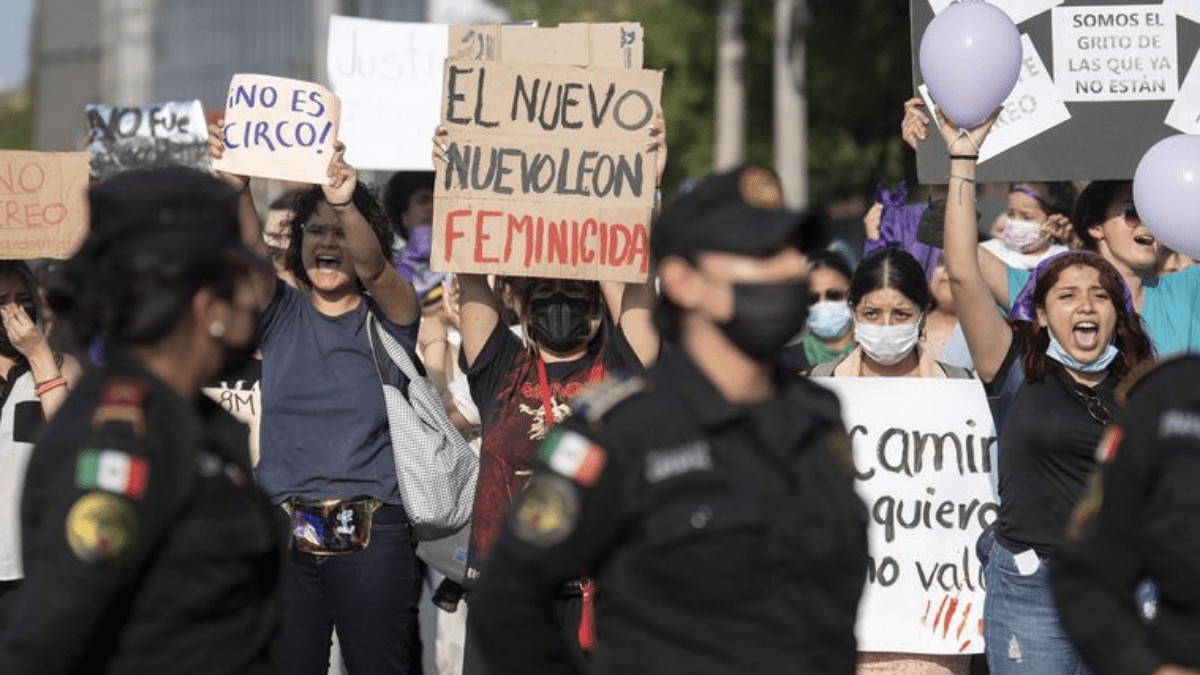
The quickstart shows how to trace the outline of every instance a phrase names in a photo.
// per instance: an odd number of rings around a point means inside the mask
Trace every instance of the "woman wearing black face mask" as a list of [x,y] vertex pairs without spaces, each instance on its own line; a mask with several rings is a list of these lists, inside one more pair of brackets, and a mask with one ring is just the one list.
[[34,433],[59,409],[82,372],[78,363],[72,356],[55,354],[50,348],[40,322],[41,312],[35,277],[25,261],[0,261],[0,403],[0,628],[5,622],[9,598],[23,576],[20,551],[19,506],[26,466],[33,448]]
[[[272,276],[269,265],[241,247],[234,193],[210,176],[188,169],[124,172],[93,188],[89,194],[90,232],[79,250],[49,282],[48,301],[68,335],[85,345],[102,333],[107,341],[107,363],[83,377],[39,438],[29,463],[21,506],[21,528],[26,578],[12,597],[12,619],[0,634],[0,668],[4,673],[211,672],[274,673],[267,651],[278,622],[274,596],[281,543],[274,511],[253,481],[244,427],[200,392],[201,385],[254,343],[261,284]],[[52,379],[39,384],[43,395],[56,387]]]
[[[481,464],[474,509],[469,575],[477,575],[485,556],[497,536],[510,501],[522,490],[529,475],[526,466],[541,440],[570,413],[570,398],[613,371],[639,371],[656,358],[659,343],[652,322],[653,286],[548,279],[498,278],[495,294],[482,276],[461,275],[462,364],[483,419]],[[500,295],[511,299],[525,337],[521,339],[501,321]],[[469,646],[464,673],[470,675],[482,672]]]
[[519,338],[500,321],[500,301],[482,276],[462,275],[463,365],[483,420],[481,470],[475,501],[471,565],[476,571],[499,530],[501,520],[511,498],[520,491],[527,477],[524,466],[539,442],[570,413],[569,400],[585,387],[613,371],[638,371],[655,359],[659,344],[652,322],[653,287],[649,284],[632,285],[552,279],[499,278],[497,284],[512,301],[526,339]]

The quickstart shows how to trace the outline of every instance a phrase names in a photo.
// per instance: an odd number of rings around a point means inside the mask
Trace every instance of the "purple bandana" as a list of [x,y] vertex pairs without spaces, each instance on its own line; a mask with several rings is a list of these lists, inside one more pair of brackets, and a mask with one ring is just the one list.
[[[1032,323],[1036,321],[1033,298],[1038,277],[1052,260],[1061,255],[1086,253],[1103,261],[1105,265],[1111,265],[1096,253],[1074,250],[1059,253],[1048,257],[1039,263],[1017,296],[1009,312],[1009,318]],[[1127,310],[1131,316],[1137,316],[1130,291],[1126,283],[1121,279],[1122,287]]]

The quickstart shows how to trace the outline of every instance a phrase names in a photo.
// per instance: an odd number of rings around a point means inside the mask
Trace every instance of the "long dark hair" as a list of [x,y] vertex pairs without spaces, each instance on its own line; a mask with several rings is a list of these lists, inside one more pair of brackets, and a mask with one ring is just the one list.
[[[319,204],[325,200],[323,189],[320,185],[313,185],[298,194],[295,199],[293,215],[288,223],[291,233],[286,265],[288,270],[306,288],[311,288],[311,280],[308,276],[302,261],[303,227],[317,210]],[[392,258],[392,233],[386,214],[369,187],[360,181],[356,185],[352,198],[355,206],[369,224],[379,244],[381,252],[390,265]],[[360,292],[366,291],[362,283],[359,279],[357,283]]]
[[210,288],[220,297],[232,300],[240,271],[222,256],[216,238],[236,239],[238,230],[237,201],[234,191],[214,177],[194,169],[168,168],[122,172],[88,190],[90,231],[79,250],[47,282],[47,300],[72,346],[86,346],[100,333],[116,344],[152,344],[169,334],[189,309],[192,297],[202,288]]
[[[1038,275],[1033,293],[1033,305],[1044,309],[1048,293],[1057,282],[1064,270],[1076,266],[1087,266],[1099,271],[1100,283],[1116,309],[1116,323],[1113,342],[1120,352],[1110,367],[1110,372],[1119,379],[1155,358],[1152,343],[1142,328],[1139,317],[1131,312],[1125,300],[1125,288],[1123,280],[1114,267],[1100,256],[1090,252],[1076,251],[1061,254],[1052,259]],[[1023,361],[1027,378],[1037,380],[1063,367],[1044,353],[1049,345],[1049,328],[1037,326],[1037,322],[1013,321],[1023,345]]]
[[1119,192],[1131,186],[1133,181],[1125,180],[1097,180],[1089,183],[1079,195],[1071,219],[1073,229],[1088,251],[1097,251],[1097,242],[1089,230],[1093,227],[1104,223],[1108,218],[1108,210]]
[[849,301],[852,308],[857,306],[864,296],[874,291],[885,288],[894,288],[915,304],[923,312],[933,307],[934,301],[924,270],[916,259],[909,253],[897,247],[891,246],[878,250],[867,256],[860,262],[851,279],[849,294]]

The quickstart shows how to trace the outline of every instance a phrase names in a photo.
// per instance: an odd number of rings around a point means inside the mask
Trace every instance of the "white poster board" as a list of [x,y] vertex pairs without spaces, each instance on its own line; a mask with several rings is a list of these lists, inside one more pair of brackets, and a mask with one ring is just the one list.
[[432,137],[440,120],[439,107],[441,101],[444,61],[448,55],[448,25],[394,22],[333,15],[330,19],[327,59],[327,71],[330,84],[342,103],[339,137],[347,147],[346,158],[348,163],[360,169],[396,170],[432,170]]
[[868,510],[870,563],[856,630],[859,650],[927,654],[966,654],[983,652],[982,620],[984,597],[983,570],[975,555],[975,544],[984,527],[995,520],[998,510],[995,494],[996,434],[982,385],[978,380],[899,378],[813,378],[838,394],[853,447],[857,489]]
[[1052,10],[1055,79],[1062,99],[1066,101],[1121,101],[1170,100],[1176,96],[1179,85],[1176,14],[1167,7],[1145,5],[1060,6]]
[[[1193,63],[1165,120],[1165,124],[1184,133],[1193,134],[1200,134],[1200,58],[1197,58]],[[1196,4],[1200,8],[1200,1]]]
[[1175,11],[1178,16],[1200,24],[1200,3],[1195,0],[1162,0],[1163,8]]

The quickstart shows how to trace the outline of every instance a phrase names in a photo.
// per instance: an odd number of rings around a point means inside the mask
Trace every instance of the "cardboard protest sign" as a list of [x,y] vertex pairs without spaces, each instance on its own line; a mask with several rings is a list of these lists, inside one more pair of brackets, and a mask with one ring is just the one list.
[[444,25],[395,22],[337,16],[331,16],[327,54],[327,70],[330,83],[341,102],[341,120],[337,135],[345,143],[347,163],[362,169],[401,170],[433,170],[429,142],[438,124],[442,81],[442,65],[448,53],[448,27]]
[[[1026,113],[1010,98],[1005,104],[1003,116],[1021,113],[1007,133],[1018,142],[980,164],[976,178],[981,181],[1131,179],[1143,154],[1158,141],[1177,132],[1187,107],[1167,119],[1177,98],[1186,98],[1178,78],[1189,71],[1200,47],[1200,24],[1179,19],[1200,3],[1187,0],[1063,0],[1054,3],[1031,0],[1027,2],[994,2],[1004,10],[1041,9],[1040,13],[1021,21],[1021,28],[1038,54],[1056,92],[1052,95],[1039,84],[1037,113]],[[922,183],[945,183],[948,166],[944,142],[936,132],[918,146],[918,177]],[[914,89],[922,84],[916,55],[924,31],[934,15],[930,0],[911,0]],[[1045,101],[1063,100],[1068,119],[1047,126]]]
[[0,258],[11,259],[52,258],[65,259],[75,251],[86,233],[87,219],[85,194],[88,184],[88,154],[84,152],[62,153],[47,153],[0,150]]
[[[449,131],[435,184],[434,242],[431,264],[435,270],[626,281],[644,281],[649,267],[649,227],[657,175],[654,155],[647,152],[649,128],[659,107],[662,73],[652,71],[458,59],[446,59],[442,123]],[[451,30],[451,44],[462,32]],[[620,52],[619,39],[610,47]]]
[[325,88],[310,82],[256,74],[237,74],[231,79],[224,118],[225,150],[222,158],[212,163],[214,169],[244,175],[321,184],[327,183],[327,168],[333,153],[333,144],[338,137],[340,106],[338,98]]
[[856,628],[859,650],[924,654],[975,654],[983,651],[982,619],[985,583],[982,567],[975,555],[975,543],[984,528],[996,520],[998,509],[995,487],[997,460],[996,435],[982,385],[976,380],[899,378],[813,378],[838,394],[853,448],[856,487],[869,512],[868,541],[871,556]]
[[449,38],[449,58],[581,66],[610,68],[641,69],[643,62],[643,33],[639,23],[610,23],[602,24],[570,23],[550,28],[522,25],[451,26]]
[[206,120],[201,102],[196,100],[184,102],[169,102],[133,107],[116,106],[104,104],[90,104],[85,107],[90,141],[88,146],[92,180],[102,180],[118,172],[134,168],[155,168],[167,166],[185,166],[205,171],[209,170]]

